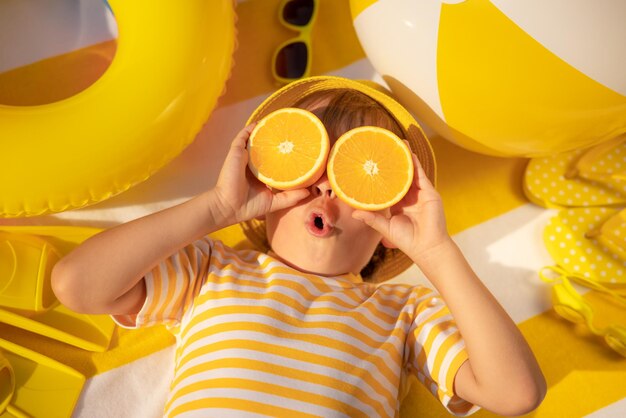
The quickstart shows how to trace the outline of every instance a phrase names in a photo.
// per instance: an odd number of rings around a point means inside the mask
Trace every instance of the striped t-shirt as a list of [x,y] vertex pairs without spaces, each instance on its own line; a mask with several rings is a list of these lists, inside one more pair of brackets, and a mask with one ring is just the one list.
[[175,333],[177,340],[175,369],[165,413],[168,417],[244,417],[273,416],[296,417],[393,417],[398,415],[400,395],[408,374],[413,374],[432,392],[451,413],[461,416],[468,415],[479,408],[456,396],[453,391],[454,376],[467,357],[463,341],[452,317],[442,298],[426,287],[394,284],[370,284],[362,282],[360,276],[348,274],[335,277],[325,277],[300,272],[263,253],[249,250],[239,252],[207,237],[191,244],[162,262],[144,277],[148,296],[138,315],[114,317],[119,324],[128,328],[165,324]]

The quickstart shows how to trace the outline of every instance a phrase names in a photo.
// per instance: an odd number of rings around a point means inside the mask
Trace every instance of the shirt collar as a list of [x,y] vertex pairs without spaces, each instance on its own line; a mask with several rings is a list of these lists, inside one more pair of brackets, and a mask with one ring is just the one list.
[[271,249],[266,252],[268,256],[285,265],[304,274],[312,274],[329,279],[335,279],[343,281],[347,281],[351,283],[358,284],[362,284],[364,282],[360,274],[350,273],[350,272],[335,276],[326,276],[318,274],[302,272],[298,269],[294,267],[290,266],[283,262],[281,258]]

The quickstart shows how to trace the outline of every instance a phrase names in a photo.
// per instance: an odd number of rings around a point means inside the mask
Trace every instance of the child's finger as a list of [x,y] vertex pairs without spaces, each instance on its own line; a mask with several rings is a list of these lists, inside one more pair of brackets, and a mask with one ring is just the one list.
[[[411,152],[414,168],[414,181],[420,189],[424,188],[421,186],[425,185],[434,188],[434,187],[426,175],[416,154],[412,150]],[[410,143],[405,139],[401,140],[408,146],[411,151]]]
[[231,143],[231,147],[240,147],[245,148],[249,137],[252,131],[256,125],[256,122],[254,122],[240,130]]
[[310,191],[307,187],[302,189],[298,189],[280,192],[273,195],[272,204],[271,202],[270,212],[287,208],[293,206],[301,200],[309,196]]
[[246,148],[247,141],[256,123],[253,123],[240,130],[233,140],[231,144],[230,148],[226,157],[225,165],[229,170],[234,169],[238,171],[244,169],[248,162],[248,152]]
[[418,188],[423,190],[427,188],[434,189],[434,187],[428,178],[420,162],[415,153],[412,153],[413,162],[414,166],[414,177],[415,177],[414,181],[418,186]]
[[382,235],[390,243],[390,221],[386,217],[379,213],[370,212],[361,210],[355,210],[352,214],[352,218],[362,221],[374,229]]
[[245,171],[245,176],[249,184],[254,186],[269,187],[262,182],[257,178],[256,178],[252,172],[248,167]]

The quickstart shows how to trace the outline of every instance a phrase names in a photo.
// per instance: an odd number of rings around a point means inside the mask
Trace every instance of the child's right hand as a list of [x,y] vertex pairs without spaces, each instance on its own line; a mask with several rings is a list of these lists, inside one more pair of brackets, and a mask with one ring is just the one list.
[[249,156],[245,145],[255,124],[251,124],[243,129],[237,134],[232,143],[218,178],[216,186],[213,190],[220,215],[226,219],[229,224],[237,223],[261,216],[267,213],[293,206],[299,201],[307,197],[311,192],[307,189],[299,189],[274,193],[264,184],[254,177],[247,167]]

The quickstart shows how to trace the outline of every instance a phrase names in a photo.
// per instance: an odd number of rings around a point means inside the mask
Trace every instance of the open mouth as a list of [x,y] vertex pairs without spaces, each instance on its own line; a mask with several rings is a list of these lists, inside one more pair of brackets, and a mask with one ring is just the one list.
[[310,213],[306,223],[307,229],[312,235],[319,237],[323,237],[327,236],[331,234],[334,228],[327,216],[324,213],[315,211]]

